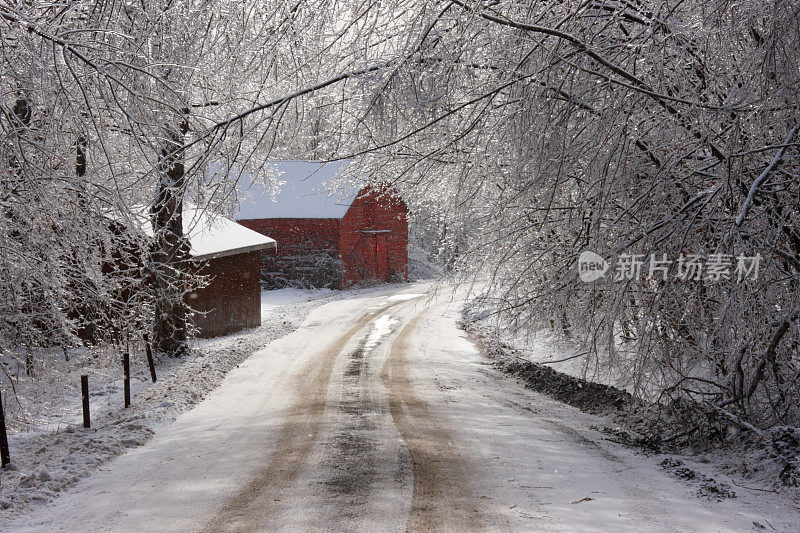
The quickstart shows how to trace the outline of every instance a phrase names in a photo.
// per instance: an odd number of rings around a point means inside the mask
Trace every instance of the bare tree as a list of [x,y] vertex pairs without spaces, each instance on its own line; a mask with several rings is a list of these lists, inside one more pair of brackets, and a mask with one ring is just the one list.
[[[90,326],[96,334],[119,338],[121,326],[93,327],[101,322],[121,322],[139,332],[152,323],[157,350],[175,356],[186,350],[188,310],[182,297],[198,281],[191,273],[182,211],[189,190],[193,203],[223,211],[235,189],[236,172],[249,171],[271,179],[265,163],[278,145],[283,153],[300,153],[313,143],[304,140],[314,117],[307,117],[308,107],[341,106],[342,98],[330,94],[335,88],[381,67],[373,45],[357,47],[355,41],[377,24],[370,10],[355,10],[326,0],[295,3],[194,2],[108,3],[87,0],[55,8],[48,4],[1,5],[3,89],[11,99],[3,108],[4,160],[13,172],[3,182],[10,247],[29,264],[6,263],[9,302],[3,312],[8,321],[9,346],[35,330],[45,342],[54,342],[56,329],[73,343],[75,334]],[[19,290],[18,278],[35,263],[35,275],[26,277],[39,288]],[[149,246],[144,245],[143,216],[153,225]],[[41,227],[53,219],[65,227],[56,232]],[[65,277],[62,282],[49,282],[52,274]],[[118,272],[116,278],[103,275],[103,269]],[[136,320],[119,320],[130,313]],[[55,324],[44,328],[45,317]],[[132,282],[139,276],[147,282]]]
[[[461,270],[488,279],[501,322],[525,329],[551,328],[586,345],[585,371],[591,376],[629,376],[629,386],[648,398],[691,398],[737,412],[763,426],[797,420],[797,319],[800,246],[797,201],[798,152],[796,92],[800,86],[797,5],[782,0],[747,6],[723,2],[586,2],[542,3],[511,1],[488,3],[454,0],[429,11],[395,64],[371,89],[366,128],[352,127],[369,170],[390,177],[415,205],[440,197],[448,227],[473,233],[459,252]],[[577,258],[584,249],[601,254],[612,264],[604,280],[588,284],[577,279]],[[757,277],[736,275],[741,255],[762,258]],[[706,268],[697,279],[686,274],[686,260],[700,255]],[[642,261],[630,277],[614,268],[631,255]]]

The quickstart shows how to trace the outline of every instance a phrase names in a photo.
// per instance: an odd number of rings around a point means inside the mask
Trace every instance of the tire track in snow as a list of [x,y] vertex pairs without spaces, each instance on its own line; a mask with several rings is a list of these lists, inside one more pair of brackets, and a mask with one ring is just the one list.
[[297,401],[289,410],[281,427],[274,447],[270,452],[271,457],[265,467],[257,473],[253,480],[225,505],[217,515],[202,531],[209,533],[224,531],[254,531],[267,521],[279,505],[281,493],[295,481],[305,465],[308,457],[322,430],[323,415],[327,404],[327,391],[335,361],[347,343],[375,317],[404,302],[399,300],[361,317],[345,334],[341,336],[325,351],[313,359],[293,378]]
[[322,482],[325,489],[324,502],[330,505],[326,517],[338,529],[344,529],[368,509],[369,502],[374,498],[373,484],[381,473],[379,466],[380,457],[378,453],[381,437],[376,422],[381,415],[379,403],[374,400],[370,385],[369,366],[365,345],[366,338],[346,357],[341,379],[340,396],[330,405],[331,415],[330,433],[321,442],[324,452],[321,470],[327,474]]
[[414,481],[410,515],[406,527],[407,531],[428,531],[433,530],[470,531],[483,529],[483,518],[479,498],[475,495],[469,480],[472,470],[452,434],[417,394],[407,372],[408,362],[405,355],[410,346],[408,340],[424,315],[420,313],[403,328],[391,345],[389,355],[380,374],[389,391],[389,405],[391,416],[407,447],[411,457]]

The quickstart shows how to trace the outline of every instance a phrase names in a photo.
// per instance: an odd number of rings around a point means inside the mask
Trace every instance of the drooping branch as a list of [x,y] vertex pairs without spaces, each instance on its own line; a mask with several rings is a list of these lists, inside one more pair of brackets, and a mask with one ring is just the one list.
[[798,125],[794,125],[783,144],[769,165],[761,173],[751,186],[741,210],[733,226],[725,236],[724,242],[728,241],[732,238],[735,231],[741,228],[745,220],[754,201],[754,199],[760,188],[769,178],[773,172],[780,164],[787,148],[791,143],[798,129]]
[[343,73],[313,85],[303,88],[292,93],[254,106],[231,117],[223,121],[218,122],[208,128],[198,136],[198,140],[214,134],[220,130],[225,130],[235,123],[239,122],[256,113],[275,107],[279,107],[296,99],[328,87],[335,84],[349,79],[361,77],[369,73],[378,71],[391,65],[391,62],[382,62],[365,68]]
[[778,345],[789,329],[792,323],[800,319],[800,309],[795,309],[776,322],[777,329],[771,338],[767,349],[762,357],[746,395],[747,398],[752,397],[759,383],[763,377],[764,371],[768,362],[774,363],[775,359],[775,352]]
[[[641,79],[608,60],[590,47],[582,40],[567,32],[544,26],[535,25],[514,21],[506,18],[502,18],[480,10],[477,14],[482,18],[488,21],[519,30],[553,36],[568,42],[575,48],[615,74],[630,82],[630,84],[619,83],[629,88],[640,92],[653,99],[670,114],[678,118],[681,126],[692,134],[698,139],[705,142],[714,156],[722,162],[726,159],[724,153],[712,142],[693,127],[669,101],[676,102],[703,108],[722,109],[717,106],[711,106],[701,103],[673,97],[659,93]],[[461,0],[453,0],[453,2],[468,11],[476,10]],[[613,81],[609,76],[600,75],[609,81]],[[591,72],[597,76],[601,73]]]

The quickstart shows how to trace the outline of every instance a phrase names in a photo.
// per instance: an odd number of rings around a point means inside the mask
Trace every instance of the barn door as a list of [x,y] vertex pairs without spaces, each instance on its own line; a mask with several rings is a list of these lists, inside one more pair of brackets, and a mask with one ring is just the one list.
[[375,237],[375,273],[377,279],[386,280],[388,276],[388,252],[386,244],[387,242],[387,238],[386,234],[377,234]]
[[376,277],[377,254],[376,250],[377,246],[377,240],[375,235],[371,234],[361,234],[363,270],[359,275],[359,279],[371,279]]

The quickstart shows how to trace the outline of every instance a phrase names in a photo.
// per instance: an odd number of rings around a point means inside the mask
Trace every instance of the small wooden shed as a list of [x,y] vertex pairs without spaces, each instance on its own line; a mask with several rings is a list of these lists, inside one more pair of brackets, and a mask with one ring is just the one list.
[[[262,277],[279,285],[286,280],[305,280],[308,284],[341,288],[366,279],[406,281],[408,268],[408,218],[405,203],[389,190],[366,185],[350,176],[344,177],[350,161],[328,163],[300,161],[282,161],[273,163],[282,184],[280,192],[273,198],[264,184],[251,180],[240,180],[239,191],[240,202],[235,217],[241,225],[278,241],[280,245],[275,256],[264,256]],[[344,188],[335,181],[345,181],[350,184]],[[336,193],[331,192],[335,185],[339,185]]]
[[227,218],[218,215],[210,217],[202,210],[185,207],[183,216],[185,232],[189,237],[190,254],[196,263],[199,273],[209,277],[209,283],[204,287],[191,292],[187,296],[187,302],[193,311],[192,320],[200,337],[217,337],[260,326],[261,292],[260,275],[261,257],[264,251],[276,249],[276,241],[266,236],[242,226]]

